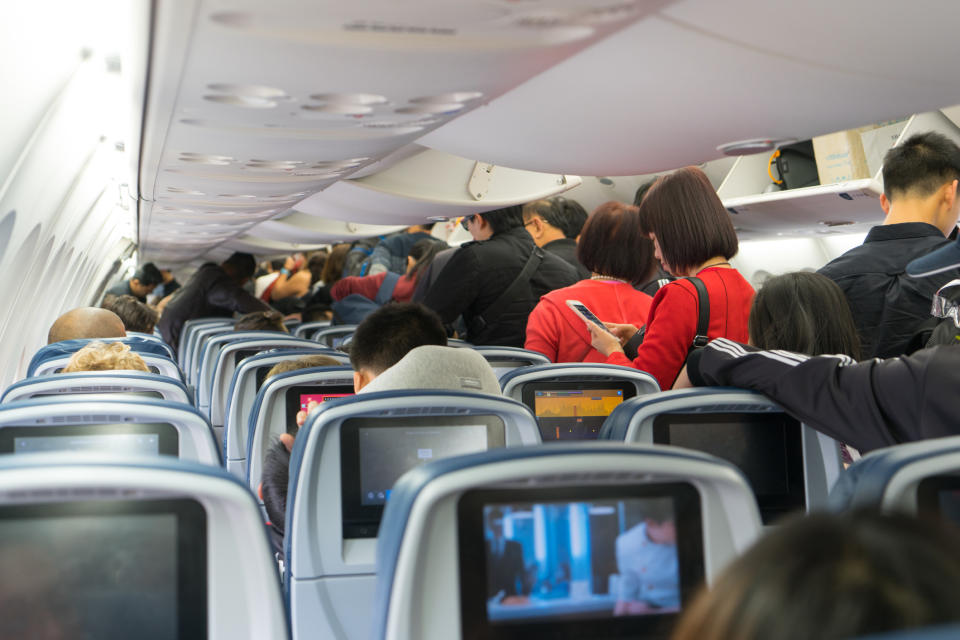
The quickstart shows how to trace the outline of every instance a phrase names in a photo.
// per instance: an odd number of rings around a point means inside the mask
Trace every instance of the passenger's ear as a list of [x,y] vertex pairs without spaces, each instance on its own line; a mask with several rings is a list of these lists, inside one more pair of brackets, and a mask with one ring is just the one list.
[[883,211],[885,215],[889,215],[890,207],[890,203],[885,193],[881,193],[880,198],[880,204]]
[[959,181],[955,179],[949,183],[945,184],[942,188],[943,192],[943,200],[947,209],[952,211],[957,201],[957,189]]
[[363,369],[363,370],[353,372],[354,384],[355,392],[358,392],[363,388],[369,384],[376,376],[372,374],[367,370]]

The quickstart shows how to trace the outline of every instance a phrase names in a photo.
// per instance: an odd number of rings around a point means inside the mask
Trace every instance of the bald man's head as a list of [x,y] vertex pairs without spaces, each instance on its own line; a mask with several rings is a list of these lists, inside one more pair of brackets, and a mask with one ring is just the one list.
[[60,316],[51,327],[48,334],[48,344],[66,340],[82,338],[99,338],[122,337],[126,335],[123,323],[119,316],[109,310],[93,307],[84,307],[71,310]]

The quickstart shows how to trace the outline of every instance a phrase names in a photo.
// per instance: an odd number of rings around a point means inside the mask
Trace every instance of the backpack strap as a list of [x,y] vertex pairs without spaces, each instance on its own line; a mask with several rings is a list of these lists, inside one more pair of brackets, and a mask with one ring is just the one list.
[[482,313],[472,319],[468,328],[469,336],[474,337],[481,333],[490,323],[489,317],[494,320],[500,317],[508,304],[514,299],[517,292],[530,279],[545,257],[543,250],[539,247],[535,247],[520,273],[495,301],[488,306]]
[[399,274],[388,271],[377,292],[374,301],[378,306],[382,306],[391,300],[394,291],[400,277]]
[[709,295],[703,282],[699,277],[692,276],[687,278],[696,288],[698,296],[698,314],[697,331],[690,349],[691,350],[702,348],[706,346],[710,340],[707,334],[709,326],[710,310]]

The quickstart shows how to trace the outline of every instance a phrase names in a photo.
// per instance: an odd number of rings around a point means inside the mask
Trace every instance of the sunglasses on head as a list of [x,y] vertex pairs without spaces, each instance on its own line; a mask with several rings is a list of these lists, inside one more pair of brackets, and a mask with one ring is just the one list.
[[469,230],[468,226],[470,221],[474,218],[474,215],[469,215],[462,218],[460,223],[463,229],[469,231]]

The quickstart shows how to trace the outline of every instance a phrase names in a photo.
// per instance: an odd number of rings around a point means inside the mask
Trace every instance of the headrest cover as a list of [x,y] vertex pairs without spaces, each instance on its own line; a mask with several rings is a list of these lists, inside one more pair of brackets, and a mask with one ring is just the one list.
[[485,358],[474,350],[432,345],[428,345],[414,348],[396,364],[385,371],[360,391],[361,393],[405,389],[437,389],[474,392],[500,396],[501,392],[497,376]]

